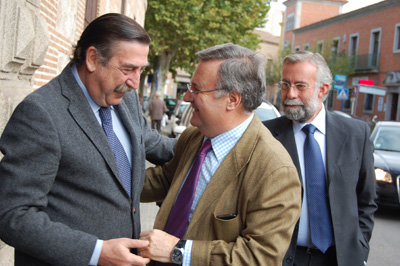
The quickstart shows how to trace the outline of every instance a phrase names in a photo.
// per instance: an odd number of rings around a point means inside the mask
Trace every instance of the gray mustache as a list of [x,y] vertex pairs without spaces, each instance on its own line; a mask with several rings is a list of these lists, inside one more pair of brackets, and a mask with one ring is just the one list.
[[120,85],[121,86],[116,87],[114,91],[122,93],[131,91],[132,89],[133,91],[133,88],[128,86],[125,82],[124,84]]
[[287,105],[298,105],[302,106],[305,104],[300,100],[285,100],[284,104]]

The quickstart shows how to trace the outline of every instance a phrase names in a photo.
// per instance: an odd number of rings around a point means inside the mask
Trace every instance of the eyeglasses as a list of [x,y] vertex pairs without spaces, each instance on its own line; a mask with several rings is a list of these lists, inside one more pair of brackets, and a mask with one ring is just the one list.
[[308,84],[299,82],[297,83],[291,84],[285,81],[281,81],[279,82],[279,86],[283,91],[287,91],[293,86],[299,91],[304,91],[311,87]]
[[192,90],[192,86],[194,86],[190,83],[187,83],[189,84],[185,84],[187,85],[187,89],[192,95],[194,94],[198,94],[203,93],[216,91],[220,90],[224,90],[220,88],[208,90]]
[[144,70],[145,70],[146,66],[138,67],[120,67],[109,65],[111,67],[120,71],[123,75],[128,76],[134,74],[136,74],[138,71],[140,75]]

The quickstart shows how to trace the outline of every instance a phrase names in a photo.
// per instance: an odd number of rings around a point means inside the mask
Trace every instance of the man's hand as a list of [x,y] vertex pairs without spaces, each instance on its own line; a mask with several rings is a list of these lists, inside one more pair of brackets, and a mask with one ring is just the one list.
[[173,249],[180,239],[163,231],[155,229],[156,230],[145,231],[141,233],[140,238],[142,240],[146,240],[150,243],[147,248],[140,248],[139,253],[141,256],[149,258],[157,261],[166,263],[171,262],[171,253]]
[[132,248],[137,248],[139,249],[148,247],[149,243],[148,241],[138,240],[126,238],[117,238],[119,239],[104,240],[99,260],[98,265],[105,266],[119,266],[126,265],[143,266],[149,263],[150,259],[141,257],[131,253],[130,250]]

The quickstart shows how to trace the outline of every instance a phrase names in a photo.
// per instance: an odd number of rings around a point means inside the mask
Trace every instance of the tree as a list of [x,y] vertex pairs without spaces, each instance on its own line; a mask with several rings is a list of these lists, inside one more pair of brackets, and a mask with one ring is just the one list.
[[145,21],[145,27],[152,39],[150,52],[151,72],[155,74],[159,87],[163,88],[169,71],[175,73],[176,69],[179,67],[191,73],[194,68],[196,59],[195,54],[198,51],[217,44],[231,42],[255,49],[260,41],[256,34],[252,33],[253,28],[260,27],[266,22],[265,18],[269,8],[269,4],[271,0],[232,0],[228,1],[224,0],[149,0]]

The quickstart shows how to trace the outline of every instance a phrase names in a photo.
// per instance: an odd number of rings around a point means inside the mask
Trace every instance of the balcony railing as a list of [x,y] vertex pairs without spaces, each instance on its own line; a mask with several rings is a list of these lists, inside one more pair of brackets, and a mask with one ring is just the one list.
[[379,56],[378,52],[373,54],[369,54],[359,55],[353,56],[352,61],[353,67],[354,67],[356,71],[377,71],[379,68]]

